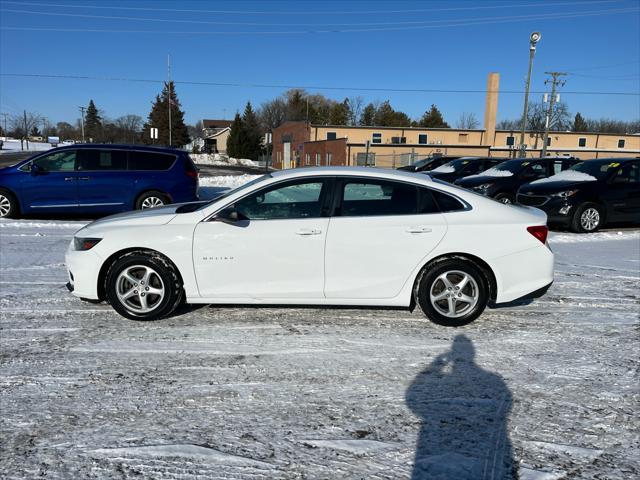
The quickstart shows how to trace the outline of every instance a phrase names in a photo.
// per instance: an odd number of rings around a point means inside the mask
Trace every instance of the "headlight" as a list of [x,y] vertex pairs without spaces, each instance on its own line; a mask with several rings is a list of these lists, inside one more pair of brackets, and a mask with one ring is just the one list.
[[74,246],[75,250],[82,251],[89,250],[99,243],[103,239],[99,238],[82,238],[74,237]]
[[566,198],[573,195],[579,191],[580,190],[575,189],[573,190],[569,190],[553,194],[549,195],[552,197]]

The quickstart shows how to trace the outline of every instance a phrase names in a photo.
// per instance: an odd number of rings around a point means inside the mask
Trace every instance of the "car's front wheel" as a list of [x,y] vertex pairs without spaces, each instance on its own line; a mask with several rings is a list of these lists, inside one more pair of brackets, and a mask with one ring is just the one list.
[[424,269],[417,283],[416,296],[416,301],[427,317],[435,323],[446,326],[460,326],[470,323],[481,315],[486,307],[489,297],[489,287],[485,274],[473,263],[464,259],[450,258],[435,261]]
[[172,313],[180,303],[183,295],[183,289],[178,275],[173,265],[160,255],[152,252],[136,251],[124,255],[116,260],[108,270],[105,283],[107,300],[118,313],[127,318],[137,320],[153,320],[165,317]]
[[17,200],[13,194],[9,191],[2,188],[0,188],[0,218],[15,218],[18,214],[19,209]]
[[506,204],[511,204],[515,203],[515,198],[514,196],[507,193],[501,193],[496,196],[495,199],[501,203]]
[[579,206],[575,211],[571,224],[571,228],[574,232],[581,233],[589,233],[597,231],[601,226],[603,222],[603,211],[599,205],[592,203],[586,203]]

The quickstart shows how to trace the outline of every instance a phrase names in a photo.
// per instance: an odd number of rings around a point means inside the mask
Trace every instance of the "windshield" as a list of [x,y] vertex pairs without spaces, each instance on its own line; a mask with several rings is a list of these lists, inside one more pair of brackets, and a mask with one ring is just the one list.
[[414,166],[417,168],[423,167],[424,166],[431,162],[434,159],[432,158],[427,158],[418,161],[412,164]]
[[574,171],[583,173],[592,176],[599,180],[602,180],[606,178],[620,166],[620,162],[610,159],[606,160],[590,160],[579,163],[573,166],[566,171]]
[[532,163],[532,162],[524,160],[510,160],[501,163],[491,169],[494,170],[504,172],[509,172],[513,174],[517,174]]
[[269,178],[272,178],[271,174],[265,174],[246,183],[240,186],[230,190],[221,195],[216,197],[210,201],[205,203],[200,206],[195,210],[200,210],[207,207],[213,203],[218,201],[231,195],[241,191],[249,188],[256,184],[261,182]]

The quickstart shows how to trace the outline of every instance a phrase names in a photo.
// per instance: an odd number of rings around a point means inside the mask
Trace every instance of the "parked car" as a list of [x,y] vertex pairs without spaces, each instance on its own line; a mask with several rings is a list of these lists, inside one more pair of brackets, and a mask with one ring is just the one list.
[[461,158],[458,156],[451,156],[433,155],[409,165],[404,166],[397,168],[397,170],[415,172],[421,172],[427,170],[433,169],[458,158]]
[[432,321],[453,327],[471,322],[481,314],[488,302],[509,302],[522,297],[541,295],[553,281],[553,255],[546,243],[546,214],[535,208],[506,206],[423,175],[371,168],[327,167],[289,170],[264,175],[206,204],[197,203],[122,214],[98,220],[77,232],[66,253],[70,289],[75,296],[91,300],[107,299],[115,310],[126,318],[144,320],[168,316],[184,298],[187,303],[218,304],[348,305],[409,307],[417,303]]
[[585,161],[571,168],[553,176],[523,185],[518,192],[517,200],[520,204],[532,206],[542,209],[547,213],[549,223],[568,227],[577,232],[592,232],[611,222],[629,222],[640,224],[640,159],[601,159]]
[[434,169],[421,172],[430,176],[446,182],[452,183],[456,180],[463,177],[478,174],[508,159],[501,158],[483,157],[462,157],[448,162]]
[[465,177],[457,180],[455,184],[486,196],[491,197],[503,203],[510,204],[515,202],[518,189],[521,185],[538,179],[545,178],[565,170],[578,163],[579,159],[571,157],[558,157],[556,158],[532,159],[517,159],[505,161],[479,174]]
[[10,167],[0,169],[0,217],[16,217],[22,214],[43,213],[102,214],[154,207],[176,202],[188,202],[197,200],[198,171],[187,153],[176,149],[139,146],[83,144],[49,150]]

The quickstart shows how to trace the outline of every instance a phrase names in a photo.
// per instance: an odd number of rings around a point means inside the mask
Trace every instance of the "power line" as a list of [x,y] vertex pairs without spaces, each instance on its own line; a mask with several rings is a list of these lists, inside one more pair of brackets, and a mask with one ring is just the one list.
[[[75,28],[2,26],[0,30],[25,31],[83,32],[102,33],[132,33],[153,34],[212,35],[280,35],[303,34],[346,33],[419,30],[434,28],[445,28],[465,26],[509,23],[536,20],[549,20],[610,15],[640,12],[640,7],[602,10],[573,13],[561,13],[530,15],[506,17],[489,17],[480,20],[466,19],[459,21],[443,21],[439,24],[407,25],[388,27],[354,28],[321,28],[309,30],[235,31],[194,31],[138,30]],[[36,14],[40,13],[54,15],[58,14],[39,12],[29,12]],[[161,19],[157,21],[166,21]]]
[[[294,89],[317,90],[352,91],[411,93],[436,93],[469,94],[488,93],[487,90],[471,89],[427,89],[362,87],[346,86],[331,86],[272,84],[223,82],[193,81],[180,81],[174,80],[173,84],[204,86],[255,88]],[[85,80],[116,81],[140,83],[165,83],[165,80],[151,79],[139,79],[133,78],[78,75],[34,74],[1,72],[0,76],[11,77]],[[640,92],[618,92],[596,91],[566,91],[565,94],[584,95],[638,96],[640,96]],[[517,90],[500,90],[494,93],[523,95],[524,91]],[[546,91],[532,91],[531,94],[542,94]]]
[[[9,1],[4,1],[0,3],[31,6],[65,8],[105,9],[112,10],[144,11],[159,12],[194,13],[237,14],[268,15],[344,15],[355,14],[361,16],[365,14],[380,14],[434,12],[499,9],[522,8],[540,8],[540,3],[513,4],[509,5],[487,5],[467,7],[430,8],[426,9],[382,10],[352,11],[335,11],[331,10],[319,11],[309,11],[305,10],[295,11],[253,11],[231,10],[213,10],[137,7],[111,5],[107,6],[101,5],[80,5]],[[572,6],[611,3],[620,3],[621,0],[596,0],[592,1],[586,1],[554,3],[553,6]]]

